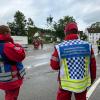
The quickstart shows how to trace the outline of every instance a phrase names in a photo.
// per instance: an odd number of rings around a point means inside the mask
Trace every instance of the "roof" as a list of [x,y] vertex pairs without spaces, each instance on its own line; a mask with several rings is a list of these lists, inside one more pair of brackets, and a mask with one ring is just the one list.
[[90,33],[100,33],[100,28],[87,28],[89,34]]

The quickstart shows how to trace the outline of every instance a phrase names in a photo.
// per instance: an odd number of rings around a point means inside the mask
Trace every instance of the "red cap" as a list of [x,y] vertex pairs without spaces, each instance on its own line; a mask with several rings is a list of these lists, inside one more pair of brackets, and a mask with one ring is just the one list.
[[65,27],[64,32],[65,33],[73,29],[76,29],[78,32],[78,28],[76,23],[74,22],[70,22],[72,23],[68,23]]

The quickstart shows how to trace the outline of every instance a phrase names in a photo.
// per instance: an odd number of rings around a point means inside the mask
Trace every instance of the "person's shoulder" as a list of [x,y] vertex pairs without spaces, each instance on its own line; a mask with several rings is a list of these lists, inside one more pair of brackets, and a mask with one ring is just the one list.
[[91,42],[84,40],[80,40],[80,42],[87,43],[89,44]]
[[3,45],[6,47],[13,47],[14,45],[14,44],[10,42],[7,42]]

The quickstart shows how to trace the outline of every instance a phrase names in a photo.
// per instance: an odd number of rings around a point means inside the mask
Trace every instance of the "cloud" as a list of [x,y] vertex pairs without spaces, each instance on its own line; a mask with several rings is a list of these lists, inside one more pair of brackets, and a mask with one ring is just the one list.
[[88,10],[88,13],[83,16],[82,18],[84,22],[88,24],[89,22],[89,24],[92,23],[99,21],[100,23],[100,7],[94,7],[96,8],[92,10]]
[[100,0],[82,0],[52,0],[54,1],[48,0],[17,0],[2,0],[0,4],[0,24],[5,23],[9,22],[7,21],[12,21],[14,15],[17,10],[21,11],[26,17],[27,18],[31,17],[33,20],[36,26],[41,27],[46,27],[46,19],[49,15],[53,16],[55,21],[59,20],[59,19],[64,17],[62,16],[68,16],[66,15],[73,16],[79,24],[79,27],[82,29],[86,28],[88,25],[93,23],[94,22],[100,21],[100,10],[99,3],[100,5]]

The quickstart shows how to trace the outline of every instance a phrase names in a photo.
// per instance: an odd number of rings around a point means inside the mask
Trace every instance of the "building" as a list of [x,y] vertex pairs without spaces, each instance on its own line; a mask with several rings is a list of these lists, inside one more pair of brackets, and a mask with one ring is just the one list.
[[85,34],[86,33],[88,37],[88,41],[91,43],[94,50],[94,53],[96,56],[98,51],[97,46],[97,41],[100,37],[100,28],[88,28],[85,30]]
[[100,28],[87,28],[86,34],[88,35],[88,41],[93,44],[96,44],[96,42],[100,37]]

